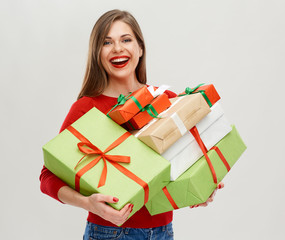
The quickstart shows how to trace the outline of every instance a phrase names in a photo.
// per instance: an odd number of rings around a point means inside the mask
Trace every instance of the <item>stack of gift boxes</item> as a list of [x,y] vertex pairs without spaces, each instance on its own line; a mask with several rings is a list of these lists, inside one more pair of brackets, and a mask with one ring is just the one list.
[[85,195],[100,193],[117,197],[120,201],[110,205],[118,210],[128,203],[135,204],[131,216],[143,206],[146,206],[151,215],[157,214],[205,202],[246,148],[235,127],[230,125],[224,115],[223,109],[218,101],[220,97],[213,85],[200,85],[193,89],[189,88],[175,98],[169,99],[165,93],[166,87],[155,88],[151,86],[142,88],[126,96],[120,95],[117,104],[105,115],[97,109],[93,108],[43,147],[45,166],[73,188]]

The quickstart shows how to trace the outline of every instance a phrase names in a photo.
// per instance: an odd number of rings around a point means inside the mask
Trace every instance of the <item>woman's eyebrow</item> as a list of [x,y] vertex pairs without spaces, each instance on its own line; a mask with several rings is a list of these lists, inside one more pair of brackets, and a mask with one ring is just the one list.
[[[130,34],[124,34],[120,36],[122,37],[121,38],[128,36],[134,37]],[[105,39],[112,39],[112,37],[108,36],[107,35]]]
[[132,38],[132,35],[130,34],[124,34],[120,37],[131,36]]

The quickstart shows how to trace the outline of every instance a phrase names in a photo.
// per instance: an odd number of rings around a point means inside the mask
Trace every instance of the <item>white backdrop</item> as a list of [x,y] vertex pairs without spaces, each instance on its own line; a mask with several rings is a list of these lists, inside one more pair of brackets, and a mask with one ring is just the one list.
[[283,153],[284,137],[284,108],[285,20],[284,14],[285,2],[274,0],[224,0],[146,1],[45,0],[15,0],[7,1],[1,0],[0,11],[0,72],[1,86],[0,91],[1,103],[1,158],[0,239],[82,239],[87,213],[80,209],[58,203],[40,192],[38,179],[43,162],[41,147],[58,133],[60,127],[71,105],[75,101],[81,86],[86,64],[89,35],[96,20],[106,11],[116,8],[130,11],[137,19],[141,26],[146,41],[147,51],[148,82],[155,85],[170,84],[173,91],[180,92],[187,86],[192,87],[201,82],[214,83],[222,98],[221,102],[229,120],[236,125],[248,148],[229,174],[224,180],[225,188],[217,193],[214,203],[205,208],[190,209],[186,208],[175,211],[173,224],[176,239],[265,239],[284,239],[285,208],[283,203],[285,195],[284,158]]

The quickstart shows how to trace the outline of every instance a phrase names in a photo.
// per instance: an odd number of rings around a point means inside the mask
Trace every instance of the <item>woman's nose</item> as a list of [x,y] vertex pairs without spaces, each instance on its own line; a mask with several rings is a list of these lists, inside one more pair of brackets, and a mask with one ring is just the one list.
[[119,52],[123,51],[123,47],[120,42],[115,42],[113,46],[113,51],[115,52]]

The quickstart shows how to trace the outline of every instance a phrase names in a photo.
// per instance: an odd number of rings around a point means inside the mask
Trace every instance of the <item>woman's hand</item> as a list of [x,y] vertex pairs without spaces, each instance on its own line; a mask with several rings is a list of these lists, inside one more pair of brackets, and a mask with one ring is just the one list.
[[117,226],[123,224],[127,219],[133,208],[133,204],[126,204],[120,211],[116,210],[107,204],[105,203],[115,203],[120,200],[115,197],[109,196],[97,193],[89,196],[84,196],[68,186],[64,186],[58,190],[58,198],[64,203],[79,207],[91,212],[97,215],[106,220],[111,222]]
[[118,226],[124,223],[127,219],[133,208],[133,204],[127,204],[120,210],[116,210],[107,204],[105,203],[115,203],[119,201],[117,198],[97,193],[98,194],[92,194],[91,196],[87,197],[86,198],[86,205],[85,209]]
[[224,187],[224,183],[220,182],[217,187],[214,191],[210,196],[207,201],[201,204],[197,204],[197,205],[190,206],[190,208],[203,207],[209,206],[207,205],[211,202],[213,202],[215,194],[216,194],[217,190],[218,189],[222,189]]

